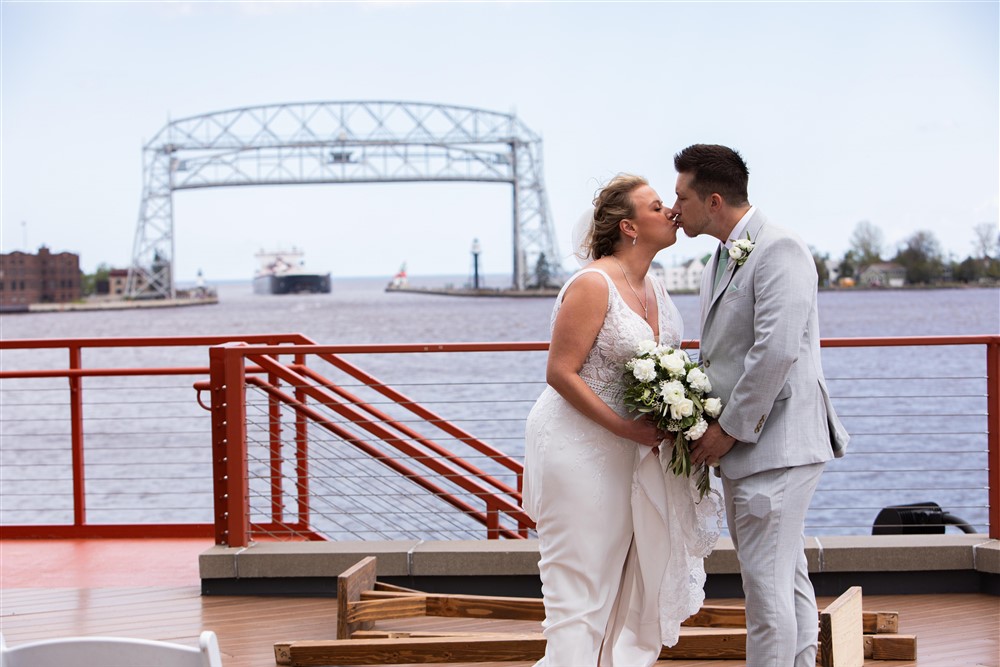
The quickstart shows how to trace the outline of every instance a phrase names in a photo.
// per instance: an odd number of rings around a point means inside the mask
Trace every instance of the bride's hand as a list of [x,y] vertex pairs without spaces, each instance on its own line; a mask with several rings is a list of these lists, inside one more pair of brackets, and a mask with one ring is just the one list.
[[654,447],[658,446],[665,436],[663,431],[657,428],[653,422],[648,419],[637,419],[623,418],[622,423],[623,427],[617,435],[619,435],[647,447]]

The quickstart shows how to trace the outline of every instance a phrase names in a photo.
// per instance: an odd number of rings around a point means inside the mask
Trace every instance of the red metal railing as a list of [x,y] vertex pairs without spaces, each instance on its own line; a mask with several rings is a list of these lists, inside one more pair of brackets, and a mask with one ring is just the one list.
[[210,370],[205,366],[147,367],[85,367],[83,350],[118,350],[142,348],[207,348],[234,340],[271,345],[312,343],[309,339],[299,334],[250,335],[170,337],[131,337],[0,340],[0,351],[27,350],[34,359],[41,350],[64,350],[69,363],[63,368],[10,369],[8,362],[0,372],[0,379],[9,385],[10,380],[26,379],[67,378],[69,392],[70,424],[69,435],[72,465],[72,509],[73,519],[71,524],[41,524],[3,525],[4,538],[19,538],[162,537],[198,537],[214,535],[214,523],[162,523],[96,524],[88,521],[86,456],[84,418],[85,406],[84,378],[118,378],[184,376],[204,378]]
[[840,348],[878,346],[882,347],[923,346],[975,345],[983,345],[986,349],[987,427],[987,467],[989,518],[989,536],[993,539],[1000,539],[1000,336],[996,335],[972,336],[903,337],[897,338],[849,338],[827,339],[822,342],[823,347]]
[[[349,355],[544,351],[547,343],[321,346],[298,334],[0,341],[0,350],[24,350],[31,360],[42,350],[65,350],[66,367],[11,369],[7,358],[0,376],[7,388],[12,380],[67,379],[72,489],[72,523],[30,525],[4,521],[3,537],[215,536],[221,543],[244,544],[258,531],[293,528],[301,539],[324,539],[312,529],[310,480],[314,477],[309,462],[310,424],[363,450],[378,441],[391,447],[394,455],[382,449],[368,450],[383,465],[419,481],[423,488],[459,508],[463,502],[435,485],[434,479],[416,473],[404,463],[407,456],[431,462],[444,475],[465,485],[472,496],[485,503],[485,511],[467,505],[461,508],[486,524],[488,537],[520,537],[526,524],[516,505],[520,484],[508,485],[441,448],[431,439],[306,364],[307,358],[319,360],[426,422],[439,424],[450,436],[508,469],[519,480],[520,464],[494,450],[486,442],[344,359]],[[94,523],[88,520],[85,418],[93,408],[87,398],[95,389],[85,389],[87,378],[194,377],[199,387],[211,391],[212,480],[215,486],[213,523]],[[1000,336],[952,336],[936,337],[828,339],[822,342],[828,348],[874,347],[985,346],[988,525],[990,537],[1000,539]],[[270,522],[252,522],[247,511],[249,497],[245,446],[237,427],[247,422],[245,394],[250,389],[265,394],[270,451]],[[209,365],[86,367],[83,350],[155,348],[198,348],[199,356],[209,349]],[[280,415],[284,408],[293,412],[294,434],[295,521],[287,520],[279,470],[287,456],[280,447],[283,430]],[[340,420],[358,426],[367,436],[359,439],[356,431],[347,431],[320,409],[334,409]],[[502,528],[499,519],[503,515],[515,518],[515,528]],[[292,363],[284,364],[279,359],[291,355]]]
[[[484,352],[545,351],[546,343],[487,344],[319,346],[249,346],[236,343],[211,349],[211,382],[195,385],[200,390],[211,390],[213,423],[225,426],[213,430],[214,460],[225,465],[225,476],[216,475],[216,507],[226,506],[217,517],[216,542],[243,546],[253,530],[295,532],[304,539],[317,539],[317,534],[308,527],[307,476],[295,479],[301,507],[297,522],[284,521],[281,502],[272,501],[271,523],[253,525],[246,517],[250,493],[247,480],[246,387],[251,384],[267,392],[269,403],[269,438],[272,453],[280,449],[280,426],[274,408],[277,403],[293,407],[297,421],[304,418],[349,444],[486,527],[488,538],[525,538],[534,524],[519,506],[523,465],[342,358],[347,354],[394,354],[440,352]],[[307,355],[321,359],[415,415],[516,474],[517,488],[511,487],[421,433],[308,368],[301,360]],[[391,453],[329,420],[306,404],[307,399],[324,406],[396,452]],[[449,481],[486,506],[482,511],[405,462],[419,462],[430,474]],[[267,373],[267,381],[262,376],[248,377],[244,369],[249,363]],[[284,366],[275,357],[281,354],[296,354],[296,363]],[[280,496],[281,481],[271,477],[271,497]],[[281,381],[297,389],[294,398],[278,388]],[[517,527],[508,528],[501,526],[501,514],[513,519]],[[304,448],[297,448],[296,460],[308,460]],[[270,470],[276,471],[281,463],[272,455]]]

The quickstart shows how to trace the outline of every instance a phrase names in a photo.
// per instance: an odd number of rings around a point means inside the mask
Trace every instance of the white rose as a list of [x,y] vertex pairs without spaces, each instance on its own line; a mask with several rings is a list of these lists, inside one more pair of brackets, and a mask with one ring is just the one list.
[[745,251],[740,247],[734,243],[734,244],[728,251],[729,257],[734,260],[738,261],[744,257]]
[[687,400],[685,397],[685,389],[683,384],[677,380],[666,381],[661,383],[660,389],[664,402],[669,405],[673,405],[683,400]]
[[738,247],[744,254],[744,255],[748,254],[752,250],[754,246],[753,242],[748,239],[740,239],[735,241],[734,242],[734,246]]
[[656,378],[655,362],[651,359],[638,359],[633,364],[632,371],[635,378],[642,382],[650,382]]
[[637,346],[636,354],[639,356],[652,353],[657,347],[657,344],[652,340],[642,340]]
[[717,418],[722,410],[722,402],[720,398],[712,397],[703,401],[704,412],[713,418]]
[[684,359],[677,353],[673,353],[671,354],[665,354],[659,357],[660,366],[666,370],[672,377],[680,377],[684,374],[685,363]]
[[692,368],[687,375],[687,381],[694,390],[702,393],[711,391],[711,384],[706,374],[698,368]]
[[708,423],[703,419],[699,419],[696,423],[685,432],[685,435],[690,441],[697,440],[704,435],[708,427]]
[[694,411],[694,403],[690,399],[684,398],[674,404],[670,404],[671,419],[682,419],[691,416]]

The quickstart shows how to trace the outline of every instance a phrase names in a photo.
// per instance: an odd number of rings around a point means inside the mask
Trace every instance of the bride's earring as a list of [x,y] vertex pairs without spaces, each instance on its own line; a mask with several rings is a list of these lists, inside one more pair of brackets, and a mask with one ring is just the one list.
[[633,236],[632,245],[635,246],[637,242],[637,234],[634,238]]

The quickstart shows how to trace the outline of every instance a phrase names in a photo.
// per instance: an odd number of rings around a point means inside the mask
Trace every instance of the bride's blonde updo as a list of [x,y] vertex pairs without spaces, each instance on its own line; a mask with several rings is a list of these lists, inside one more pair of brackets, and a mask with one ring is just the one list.
[[587,245],[591,257],[596,260],[602,257],[612,255],[621,238],[620,221],[635,216],[635,209],[632,197],[633,191],[649,183],[645,178],[630,174],[619,174],[597,193],[593,202],[594,213]]

